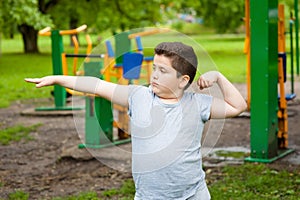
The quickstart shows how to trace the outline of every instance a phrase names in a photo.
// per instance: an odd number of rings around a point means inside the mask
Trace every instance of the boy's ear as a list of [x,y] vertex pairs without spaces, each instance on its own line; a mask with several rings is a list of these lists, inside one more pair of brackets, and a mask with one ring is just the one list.
[[188,75],[182,75],[181,78],[180,84],[179,85],[180,89],[183,89],[188,85],[190,78]]

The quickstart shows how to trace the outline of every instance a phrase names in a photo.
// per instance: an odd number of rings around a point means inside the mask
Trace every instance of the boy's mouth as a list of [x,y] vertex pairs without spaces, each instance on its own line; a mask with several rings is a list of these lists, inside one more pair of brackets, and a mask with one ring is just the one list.
[[157,87],[159,84],[155,82],[151,82],[151,85],[155,87]]

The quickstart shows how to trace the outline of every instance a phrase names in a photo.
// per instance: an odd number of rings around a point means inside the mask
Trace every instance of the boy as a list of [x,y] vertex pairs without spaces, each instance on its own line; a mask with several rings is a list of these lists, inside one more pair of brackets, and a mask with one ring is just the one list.
[[246,109],[246,103],[241,95],[233,85],[219,72],[211,71],[201,75],[197,83],[201,90],[217,83],[225,99],[218,99],[207,95],[185,92],[186,88],[193,82],[197,67],[197,58],[193,48],[179,42],[163,42],[156,46],[150,87],[140,86],[132,86],[118,85],[91,77],[49,76],[38,79],[24,79],[28,82],[35,83],[37,88],[57,84],[83,92],[96,94],[123,106],[128,106],[129,114],[131,121],[132,153],[132,172],[136,189],[135,200],[159,199],[186,200],[210,199],[210,195],[205,182],[205,174],[201,167],[202,163],[200,148],[201,138],[204,124],[208,119],[232,117],[238,115]]

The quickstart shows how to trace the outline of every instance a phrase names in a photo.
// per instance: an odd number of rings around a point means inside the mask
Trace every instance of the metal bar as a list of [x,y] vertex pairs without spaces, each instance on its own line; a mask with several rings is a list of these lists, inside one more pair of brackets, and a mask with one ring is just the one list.
[[295,21],[295,26],[296,42],[296,65],[297,75],[299,75],[299,26],[298,28],[299,24],[298,8],[298,0],[296,0],[294,1],[294,5]]
[[[61,75],[63,74],[62,63],[63,43],[62,40],[62,36],[60,35],[58,30],[55,30],[51,31],[52,51],[52,59],[53,71],[53,75]],[[54,85],[54,95],[55,107],[58,108],[65,107],[66,105],[66,89],[59,85]]]
[[250,110],[251,98],[251,82],[250,65],[250,56],[251,58],[250,49],[250,0],[246,0],[245,3],[245,18],[246,36],[245,40],[244,53],[248,54],[247,55],[247,68],[246,66],[247,74],[246,73],[247,80],[246,78],[247,84],[247,104],[248,110]]
[[92,58],[104,58],[105,56],[105,54],[66,54],[66,57],[76,57],[87,58],[85,57]]
[[[294,22],[293,18],[293,14],[291,11],[290,16],[290,24],[289,22],[290,28],[289,26],[290,30],[290,47],[291,63],[291,93],[294,93],[294,85],[293,87],[294,83],[294,54],[293,37],[293,26]],[[296,37],[297,39],[297,36]]]
[[82,25],[79,27],[75,29],[67,30],[62,30],[58,33],[61,35],[69,35],[76,34],[86,29],[87,27],[87,25],[83,24],[85,25]]

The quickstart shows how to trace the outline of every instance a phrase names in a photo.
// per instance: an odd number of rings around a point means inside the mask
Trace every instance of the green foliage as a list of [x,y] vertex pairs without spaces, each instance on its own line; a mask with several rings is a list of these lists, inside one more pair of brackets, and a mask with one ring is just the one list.
[[285,4],[289,9],[289,10],[293,10],[294,8],[294,6],[295,0],[279,0],[278,2],[281,4]]
[[62,0],[48,11],[51,15],[54,23],[58,29],[69,29],[73,20],[78,26],[82,24],[87,24],[90,31],[97,32],[101,32],[105,30],[109,30],[112,32],[124,31],[124,30],[133,28],[149,26],[154,26],[157,21],[158,23],[161,19],[160,10],[160,1],[149,1],[145,0],[137,1],[114,1],[100,0],[78,1],[74,1],[71,5],[69,0]]
[[104,1],[99,4],[99,8],[104,7],[107,9],[102,9],[97,12],[97,16],[93,22],[94,27],[98,30],[101,31],[109,29],[114,33],[121,31],[125,31],[127,29],[149,26],[153,26],[161,20],[160,9],[160,3],[157,1],[151,1],[143,0],[141,1]]
[[32,140],[33,138],[28,134],[35,131],[36,131],[39,126],[41,126],[41,124],[36,124],[31,126],[25,127],[22,125],[18,125],[0,130],[0,143],[3,145],[7,145],[14,141],[19,141],[22,139],[28,140]]
[[1,3],[0,10],[2,20],[1,27],[2,31],[6,34],[10,34],[16,25],[20,25],[25,24],[31,26],[32,26],[37,30],[44,28],[45,26],[49,26],[52,25],[52,22],[49,15],[44,14],[39,11],[38,2],[37,0],[2,0]]
[[203,19],[204,17],[204,22],[207,26],[214,27],[218,33],[232,32],[236,32],[236,29],[244,22],[241,20],[244,16],[244,1],[240,0],[233,0],[229,1],[219,0],[201,0],[201,12]]
[[[206,0],[195,1],[191,0],[180,0],[176,1],[166,0],[160,0],[150,1],[146,0],[136,1],[131,1],[127,0],[121,1],[94,0],[82,1],[74,1],[62,0],[58,1],[54,0],[2,0],[0,3],[0,27],[5,36],[12,36],[20,25],[24,25],[21,30],[24,37],[24,44],[31,43],[30,45],[25,45],[25,52],[38,52],[38,48],[35,47],[36,42],[33,35],[38,33],[29,34],[33,31],[26,28],[32,28],[39,30],[47,26],[51,26],[57,29],[68,29],[77,27],[82,24],[87,24],[90,32],[97,33],[104,31],[110,31],[114,34],[125,30],[142,27],[169,25],[172,20],[176,19],[178,13],[187,13],[191,14],[195,17],[203,17],[205,22],[211,26],[217,28],[218,32],[234,31],[242,23],[239,18],[243,17],[243,1],[239,0],[228,1]],[[183,22],[178,21],[172,26],[181,31]]]
[[28,200],[29,198],[29,194],[22,191],[16,190],[18,191],[16,191],[13,193],[9,194],[9,196],[8,200]]

